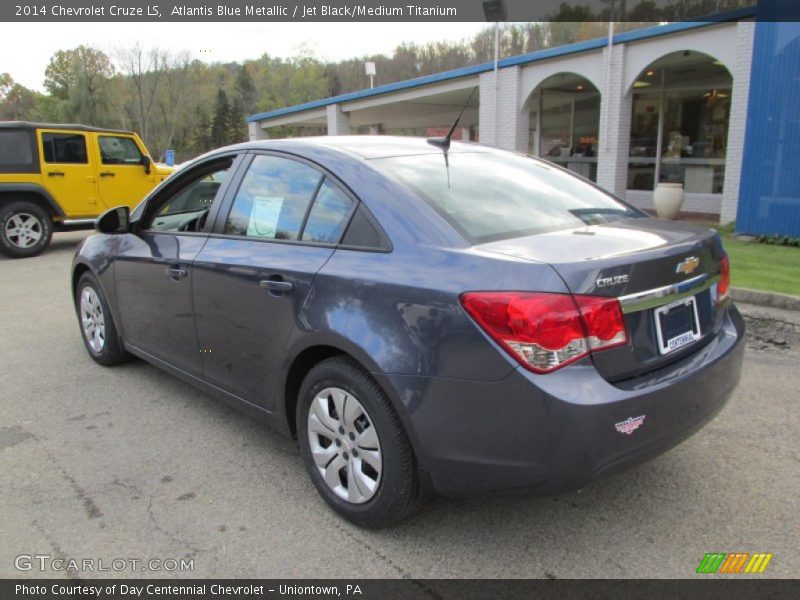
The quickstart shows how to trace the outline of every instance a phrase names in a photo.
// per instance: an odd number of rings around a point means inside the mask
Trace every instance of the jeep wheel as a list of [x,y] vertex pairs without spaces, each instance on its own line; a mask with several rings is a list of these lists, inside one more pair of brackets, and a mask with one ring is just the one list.
[[16,201],[0,205],[0,252],[12,258],[19,258],[32,257],[41,253],[50,243],[53,231],[52,221],[47,213],[37,205],[30,202]]

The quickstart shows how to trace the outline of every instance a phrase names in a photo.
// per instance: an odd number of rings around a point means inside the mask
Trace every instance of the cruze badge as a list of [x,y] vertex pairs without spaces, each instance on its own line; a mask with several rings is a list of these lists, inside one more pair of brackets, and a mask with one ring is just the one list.
[[616,285],[626,283],[628,283],[629,279],[629,275],[625,274],[621,275],[607,277],[603,277],[596,280],[597,287],[604,287],[612,285]]
[[693,256],[689,257],[677,264],[675,272],[679,274],[682,273],[688,275],[694,272],[698,268],[700,261],[698,257]]
[[634,417],[630,417],[623,421],[619,422],[615,424],[615,428],[618,432],[630,435],[637,429],[642,425],[645,419],[645,415]]

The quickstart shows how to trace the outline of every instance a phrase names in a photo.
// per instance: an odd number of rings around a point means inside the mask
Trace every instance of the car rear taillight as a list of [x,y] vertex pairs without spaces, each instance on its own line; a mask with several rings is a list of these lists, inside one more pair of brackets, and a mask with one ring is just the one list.
[[724,254],[720,262],[721,274],[717,287],[717,302],[719,303],[723,301],[727,298],[730,281],[730,265],[728,255]]
[[469,292],[461,296],[462,305],[469,315],[498,343],[526,368],[538,373],[547,373],[562,367],[587,355],[591,352],[626,344],[628,339],[620,305],[618,299],[565,294],[522,292]]

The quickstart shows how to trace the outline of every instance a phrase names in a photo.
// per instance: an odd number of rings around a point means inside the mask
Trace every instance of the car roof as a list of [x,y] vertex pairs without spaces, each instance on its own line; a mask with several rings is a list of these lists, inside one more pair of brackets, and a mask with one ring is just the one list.
[[[351,135],[349,136],[330,136],[306,137],[272,140],[261,140],[241,145],[249,149],[277,149],[285,145],[290,145],[296,148],[300,146],[309,146],[333,149],[343,151],[363,159],[372,159],[399,156],[406,156],[426,154],[441,154],[442,150],[426,142],[426,138],[403,136],[369,135]],[[476,144],[470,144],[453,141],[449,152],[492,152],[490,148]]]
[[129,134],[133,131],[117,129],[108,129],[78,124],[60,124],[22,121],[5,121],[0,123],[0,129],[12,128],[15,129],[60,129],[76,131],[97,132],[106,133]]

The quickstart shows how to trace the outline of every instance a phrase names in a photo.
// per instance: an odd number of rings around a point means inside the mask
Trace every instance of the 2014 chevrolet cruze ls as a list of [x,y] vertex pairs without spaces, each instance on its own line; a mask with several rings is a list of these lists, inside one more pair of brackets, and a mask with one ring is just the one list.
[[411,513],[428,493],[457,494],[491,491],[549,494],[580,488],[596,478],[665,451],[698,430],[720,410],[740,379],[743,321],[728,297],[729,263],[716,231],[687,224],[653,219],[567,171],[547,162],[477,145],[454,143],[448,148],[419,139],[374,136],[265,141],[224,148],[201,157],[156,188],[135,210],[113,209],[98,221],[99,233],[85,239],[74,258],[72,285],[84,343],[93,360],[109,366],[136,355],[294,436],[313,483],[327,503],[346,518],[368,527],[389,524]]

